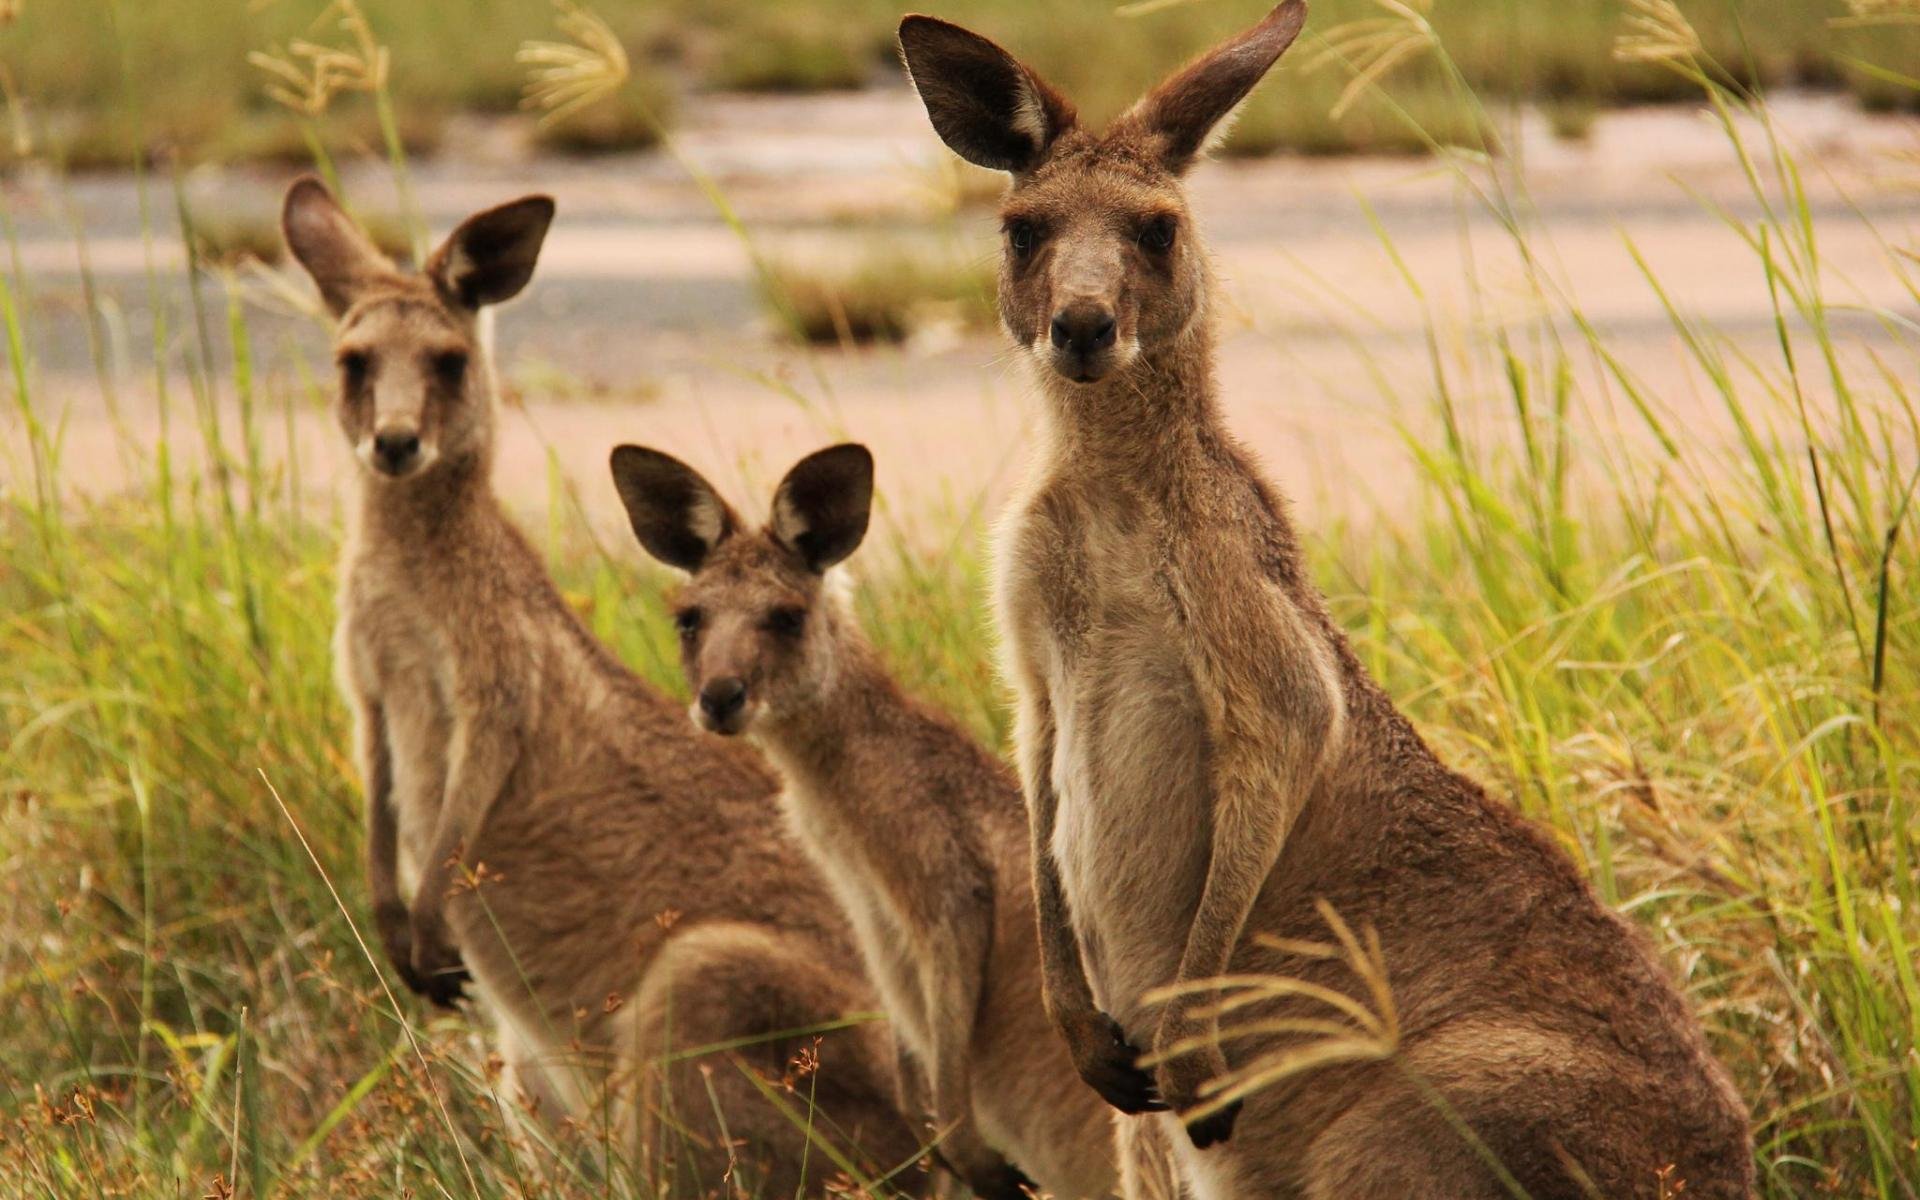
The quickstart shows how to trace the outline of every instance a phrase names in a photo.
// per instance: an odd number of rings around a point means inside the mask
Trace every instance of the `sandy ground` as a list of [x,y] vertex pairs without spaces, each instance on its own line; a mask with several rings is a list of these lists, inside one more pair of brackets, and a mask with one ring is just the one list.
[[[603,462],[617,441],[649,442],[695,461],[739,494],[755,494],[796,455],[834,438],[856,437],[876,449],[889,508],[901,520],[950,527],[953,509],[991,502],[1015,477],[1036,414],[1025,367],[997,336],[937,327],[902,347],[842,353],[785,345],[754,300],[750,248],[689,174],[697,170],[728,198],[760,252],[791,258],[840,258],[895,239],[961,258],[995,253],[991,207],[955,208],[950,163],[909,92],[895,90],[804,100],[711,99],[690,108],[673,156],[656,152],[585,162],[530,160],[494,125],[466,129],[450,154],[416,169],[419,203],[437,232],[472,210],[535,188],[557,196],[561,212],[530,293],[498,316],[500,368],[525,402],[506,422],[499,469],[502,491],[534,517],[552,498],[555,466],[602,524],[618,516]],[[1500,328],[1529,343],[1548,334],[1513,243],[1457,173],[1423,160],[1275,160],[1204,165],[1193,178],[1194,202],[1230,299],[1221,368],[1232,421],[1311,517],[1365,520],[1410,495],[1411,458],[1402,429],[1425,437],[1436,383],[1425,336],[1431,321],[1465,420],[1499,438],[1512,413],[1490,362],[1471,353]],[[1634,253],[1649,265],[1676,306],[1724,336],[1730,353],[1778,363],[1772,306],[1757,260],[1737,232],[1762,212],[1723,136],[1703,113],[1668,108],[1605,115],[1585,143],[1558,143],[1526,117],[1514,142],[1529,185],[1525,214],[1551,292],[1574,298],[1611,349],[1704,448],[1725,442],[1729,423],[1680,343]],[[144,237],[134,181],[109,175],[58,185],[26,177],[0,184],[15,234],[13,286],[24,306],[35,412],[61,432],[67,487],[107,495],[137,476],[160,431],[152,347],[159,313],[178,444],[198,448],[184,384],[199,337],[175,237]],[[1838,97],[1784,96],[1773,112],[1805,175],[1821,251],[1821,276],[1850,356],[1892,351],[1888,322],[1920,323],[1920,308],[1888,245],[1920,252],[1920,123],[1863,116]],[[302,370],[325,372],[325,333],[298,305],[302,280],[249,276],[238,282],[263,391],[264,455],[274,463],[299,446],[303,488],[322,506],[337,497],[351,466],[322,404],[299,385]],[[196,212],[270,216],[286,176],[237,170],[191,176],[183,191]],[[222,282],[202,279],[218,406],[233,437],[235,402]],[[24,419],[11,403],[0,416],[0,488],[25,487]],[[367,211],[393,208],[391,179],[372,164],[348,172],[349,190]],[[1606,389],[1587,387],[1583,423],[1613,420]],[[151,194],[156,228],[177,228],[165,186]],[[102,385],[90,324],[109,364]],[[91,323],[82,263],[95,289]],[[1908,351],[1891,369],[1920,370]]]

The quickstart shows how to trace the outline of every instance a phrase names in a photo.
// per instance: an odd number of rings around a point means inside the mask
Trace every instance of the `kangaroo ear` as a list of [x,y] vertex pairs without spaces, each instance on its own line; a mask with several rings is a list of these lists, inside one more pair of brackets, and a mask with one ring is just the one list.
[[621,445],[610,454],[611,473],[639,542],[652,556],[666,564],[692,573],[699,570],[712,550],[734,532],[740,525],[729,506],[697,471],[665,453],[633,445]]
[[1005,50],[984,37],[944,21],[922,15],[908,15],[899,26],[899,43],[905,66],[938,134],[953,151],[976,165],[1020,174],[1037,165],[1055,138],[1075,124],[1073,105]]
[[777,540],[797,554],[813,572],[822,573],[850,555],[862,541],[869,525],[873,479],[873,458],[865,446],[848,443],[821,450],[801,460],[788,473],[774,495],[770,528]]
[[482,212],[463,221],[427,261],[425,272],[448,298],[470,308],[499,303],[519,293],[530,279],[556,207],[551,197],[535,194]]
[[291,253],[314,280],[329,311],[336,317],[342,314],[366,288],[398,274],[393,263],[381,253],[317,178],[305,175],[290,186],[283,203],[282,232]]
[[1171,171],[1182,172],[1230,128],[1229,116],[1257,85],[1301,31],[1306,18],[1305,0],[1285,0],[1257,25],[1209,51],[1158,86],[1120,118],[1119,122],[1140,128],[1158,141],[1162,161]]

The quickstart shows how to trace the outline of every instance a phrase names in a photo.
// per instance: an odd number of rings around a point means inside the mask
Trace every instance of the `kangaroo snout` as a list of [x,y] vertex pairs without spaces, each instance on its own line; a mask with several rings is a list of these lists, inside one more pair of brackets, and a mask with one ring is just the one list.
[[1075,303],[1062,308],[1051,318],[1050,335],[1055,368],[1075,382],[1090,382],[1098,379],[1110,369],[1117,337],[1117,320],[1115,314],[1103,305],[1091,303]]
[[701,723],[711,731],[729,735],[741,732],[748,694],[747,684],[738,676],[727,676],[710,681],[702,687],[697,701]]
[[410,430],[384,430],[375,434],[373,438],[373,455],[374,465],[385,474],[396,477],[404,475],[416,466],[420,457],[421,442],[417,432]]
[[1056,348],[1069,349],[1078,354],[1086,355],[1113,345],[1117,326],[1114,316],[1106,309],[1090,306],[1077,306],[1060,311],[1051,320],[1051,340]]

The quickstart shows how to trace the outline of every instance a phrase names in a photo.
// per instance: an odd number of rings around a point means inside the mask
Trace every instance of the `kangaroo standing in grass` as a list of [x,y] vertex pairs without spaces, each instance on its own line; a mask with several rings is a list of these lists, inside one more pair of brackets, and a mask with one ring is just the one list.
[[873,463],[865,447],[842,444],[802,459],[777,487],[766,527],[751,531],[702,476],[670,455],[629,445],[613,452],[612,471],[639,540],[653,556],[692,575],[676,599],[685,673],[696,696],[695,719],[711,732],[750,736],[768,755],[787,784],[782,800],[798,837],[839,896],[897,1033],[929,1079],[939,1155],[978,1197],[1017,1200],[1033,1182],[1060,1200],[1109,1195],[1114,1185],[1112,1112],[1081,1085],[1042,1008],[1024,816],[1017,782],[1006,766],[931,707],[907,696],[889,675],[825,573],[856,550],[868,529]]
[[[356,511],[344,551],[335,659],[353,713],[368,808],[368,864],[379,938],[403,981],[438,1004],[452,1005],[470,979],[494,1024],[508,1075],[503,1095],[523,1098],[540,1118],[585,1120],[611,1091],[616,1153],[677,1194],[764,1184],[768,1195],[795,1196],[811,1154],[814,1193],[834,1170],[795,1119],[779,1114],[734,1064],[719,1060],[707,1080],[690,1060],[659,1076],[654,1069],[668,1051],[745,1040],[744,1064],[778,1081],[806,1039],[780,1035],[873,1007],[844,927],[816,878],[780,836],[773,781],[750,754],[696,734],[671,703],[631,675],[575,618],[490,488],[495,385],[476,333],[478,309],[516,295],[528,282],[554,209],[550,199],[532,196],[476,215],[458,227],[417,274],[403,274],[377,251],[316,180],[288,191],[284,235],[337,321],[338,417],[360,465]],[[918,1141],[892,1101],[898,1086],[884,1032],[870,1025],[832,1035],[796,1102],[817,1098],[816,1131],[892,1167],[915,1156]]]
[[[1543,834],[1441,763],[1358,662],[1309,578],[1286,511],[1224,427],[1215,395],[1211,276],[1180,182],[1219,125],[1301,30],[1305,6],[1290,0],[1257,25],[1181,70],[1100,133],[1078,127],[1072,105],[994,43],[931,17],[907,17],[900,30],[906,63],[939,135],[970,162],[1011,172],[999,297],[1005,327],[1040,368],[1048,432],[1001,531],[995,589],[1007,671],[1018,698],[1016,741],[1030,818],[1047,1006],[1086,1081],[1125,1112],[1157,1110],[1195,1196],[1340,1198],[1643,1197],[1747,1197],[1754,1183],[1744,1108],[1643,936],[1602,906],[1567,857]],[[1400,1022],[1395,1053],[1233,1091],[1245,1073],[1312,1045],[1331,1009],[1301,994],[1235,1016],[1265,1028],[1222,1044],[1213,1008],[1222,994],[1252,996],[1212,977],[1285,977],[1363,997],[1352,970],[1301,945],[1328,940],[1323,904],[1356,929],[1377,931]]]

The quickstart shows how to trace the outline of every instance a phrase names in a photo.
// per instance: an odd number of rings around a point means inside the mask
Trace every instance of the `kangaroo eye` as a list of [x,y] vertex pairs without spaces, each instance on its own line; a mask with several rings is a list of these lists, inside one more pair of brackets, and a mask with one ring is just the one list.
[[448,386],[456,386],[464,379],[468,365],[468,356],[463,352],[452,351],[435,355],[433,361],[433,369],[441,381]]
[[357,351],[349,351],[340,355],[338,361],[343,380],[349,390],[358,389],[364,382],[368,373],[369,361],[365,353]]
[[1143,228],[1139,236],[1139,242],[1145,248],[1153,252],[1163,254],[1171,249],[1176,239],[1177,223],[1172,217],[1160,216],[1148,222]]
[[770,610],[766,618],[765,625],[768,631],[783,636],[789,637],[798,635],[804,627],[806,611],[798,607],[784,606]]
[[703,622],[703,613],[697,608],[688,608],[677,613],[675,617],[675,626],[680,636],[684,639],[689,639],[698,634]]
[[1038,240],[1038,233],[1031,221],[1017,220],[1007,224],[1006,233],[1009,247],[1017,257],[1024,258],[1031,254]]

